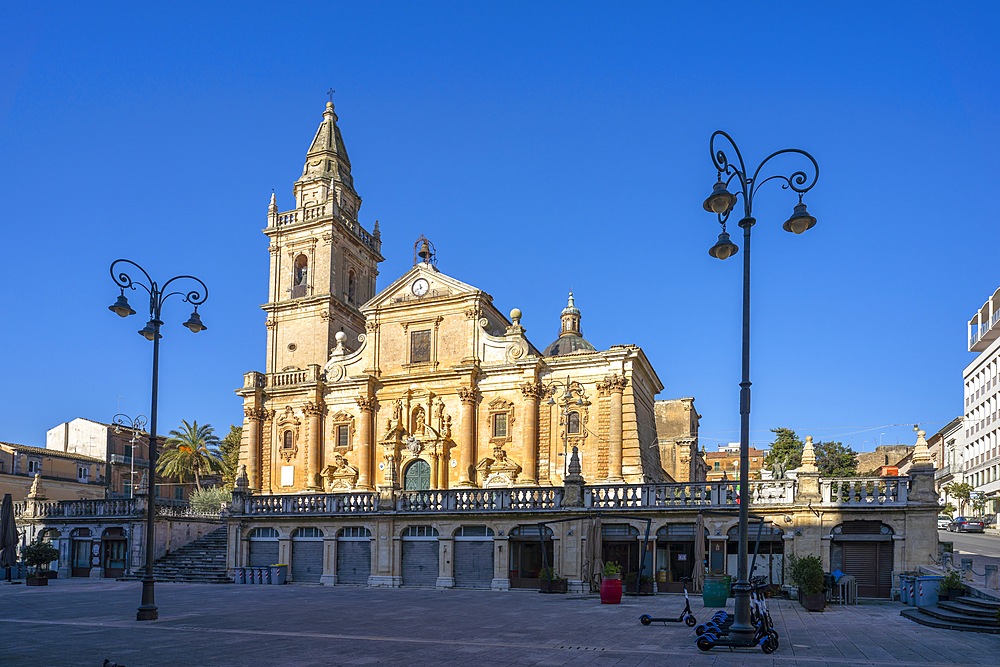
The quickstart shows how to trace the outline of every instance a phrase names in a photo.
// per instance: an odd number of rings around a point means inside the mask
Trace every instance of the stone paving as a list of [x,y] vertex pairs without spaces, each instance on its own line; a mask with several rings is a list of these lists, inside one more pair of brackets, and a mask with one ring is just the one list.
[[[49,666],[100,667],[106,658],[127,667],[170,665],[494,665],[760,665],[803,666],[924,665],[929,666],[998,665],[1000,636],[953,632],[921,626],[900,617],[898,602],[828,607],[825,613],[808,613],[794,601],[771,601],[771,610],[782,639],[779,650],[769,656],[757,650],[700,652],[694,645],[695,632],[682,624],[641,626],[640,614],[677,615],[683,606],[683,596],[625,597],[621,606],[601,605],[596,596],[539,594],[527,591],[508,592],[303,586],[253,586],[159,583],[156,588],[160,619],[151,623],[134,621],[140,594],[140,583],[97,580],[53,580],[47,588],[0,584],[0,665],[22,667]],[[700,597],[692,597],[692,607],[700,622],[716,611],[703,608]]]

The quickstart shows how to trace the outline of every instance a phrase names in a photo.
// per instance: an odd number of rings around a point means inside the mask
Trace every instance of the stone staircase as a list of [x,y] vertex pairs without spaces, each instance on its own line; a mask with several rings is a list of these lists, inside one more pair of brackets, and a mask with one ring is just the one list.
[[908,606],[899,613],[903,616],[925,626],[971,632],[1000,634],[1000,621],[998,617],[1000,602],[969,596],[964,596],[952,601],[941,601],[935,606],[917,608]]
[[156,561],[153,569],[155,582],[224,583],[233,583],[226,573],[227,532],[225,527],[220,527]]

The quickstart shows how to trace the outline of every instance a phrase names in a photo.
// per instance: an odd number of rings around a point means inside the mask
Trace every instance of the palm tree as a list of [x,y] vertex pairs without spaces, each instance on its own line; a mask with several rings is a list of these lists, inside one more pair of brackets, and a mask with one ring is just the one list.
[[198,490],[202,488],[200,482],[202,476],[222,472],[223,466],[221,455],[219,451],[220,441],[210,424],[199,425],[195,420],[191,425],[183,419],[181,430],[172,430],[167,438],[164,449],[158,458],[157,467],[158,474],[176,478],[182,482],[193,478]]

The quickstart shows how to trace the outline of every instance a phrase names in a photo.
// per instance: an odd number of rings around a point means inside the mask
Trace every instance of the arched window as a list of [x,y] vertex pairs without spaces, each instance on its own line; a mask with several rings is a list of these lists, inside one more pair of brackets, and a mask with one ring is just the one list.
[[428,463],[419,458],[407,467],[404,478],[404,490],[429,490],[430,486],[430,467]]
[[293,283],[291,291],[292,298],[299,298],[307,295],[308,281],[308,259],[304,254],[300,254],[294,259]]
[[580,434],[581,430],[580,417],[580,413],[576,411],[572,411],[568,413],[567,423],[568,433],[571,434]]
[[293,435],[291,430],[285,430],[283,436],[282,445],[284,449],[293,449]]

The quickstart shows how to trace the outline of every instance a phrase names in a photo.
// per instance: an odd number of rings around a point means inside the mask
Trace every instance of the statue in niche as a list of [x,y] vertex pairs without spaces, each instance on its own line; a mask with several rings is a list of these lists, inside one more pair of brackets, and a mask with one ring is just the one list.
[[414,420],[413,433],[424,433],[426,429],[425,422],[425,415],[422,407],[418,406],[414,412]]

